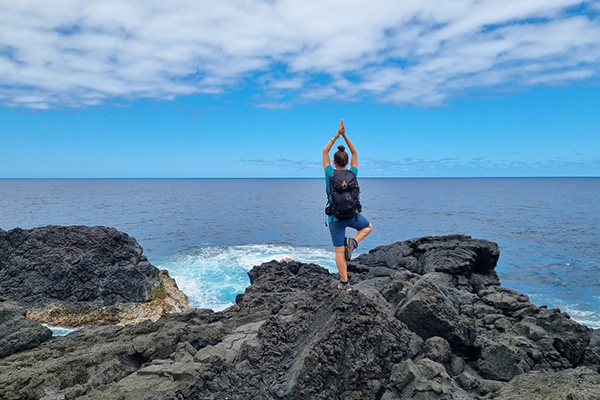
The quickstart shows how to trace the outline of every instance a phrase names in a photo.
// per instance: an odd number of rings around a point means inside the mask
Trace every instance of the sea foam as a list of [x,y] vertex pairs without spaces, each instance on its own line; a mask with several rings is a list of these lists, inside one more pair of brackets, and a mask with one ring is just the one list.
[[301,262],[318,264],[332,272],[336,271],[333,252],[317,248],[262,244],[253,244],[249,245],[225,246],[211,246],[191,248],[187,249],[186,253],[181,253],[167,260],[157,267],[168,269],[171,276],[175,278],[180,289],[187,294],[192,307],[199,308],[207,308],[217,311],[222,310],[234,304],[236,294],[243,293],[250,283],[247,273],[253,266],[274,260],[290,259]]

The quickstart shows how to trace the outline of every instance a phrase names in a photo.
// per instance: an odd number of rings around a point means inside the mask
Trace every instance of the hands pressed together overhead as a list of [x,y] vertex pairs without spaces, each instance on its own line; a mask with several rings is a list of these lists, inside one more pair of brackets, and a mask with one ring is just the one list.
[[327,168],[331,163],[330,159],[329,152],[338,138],[342,136],[348,147],[352,156],[351,161],[351,166],[358,168],[358,162],[356,149],[346,134],[343,118],[340,122],[337,132],[327,143],[323,149],[323,158],[322,156],[323,164],[323,168]]
[[341,121],[340,119],[340,124],[337,132],[335,136],[334,137],[334,142],[341,134],[345,139],[345,128],[343,118]]

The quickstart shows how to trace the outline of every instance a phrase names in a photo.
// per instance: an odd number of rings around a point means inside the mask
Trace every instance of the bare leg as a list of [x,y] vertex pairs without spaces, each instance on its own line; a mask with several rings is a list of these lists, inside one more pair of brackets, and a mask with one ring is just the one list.
[[347,266],[345,258],[345,250],[344,246],[339,246],[341,247],[334,247],[335,253],[336,264],[340,278],[340,280],[345,282],[348,280],[347,271]]
[[372,224],[369,224],[369,226],[360,230],[357,231],[354,237],[354,239],[357,243],[361,241],[367,237],[372,231]]

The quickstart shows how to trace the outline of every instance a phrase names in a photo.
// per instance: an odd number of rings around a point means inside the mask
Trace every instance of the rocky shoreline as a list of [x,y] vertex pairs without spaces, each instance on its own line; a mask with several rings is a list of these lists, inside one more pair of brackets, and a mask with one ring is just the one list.
[[155,320],[166,314],[190,309],[187,297],[177,286],[166,270],[161,271],[149,263],[137,241],[126,234],[113,228],[78,226],[46,226],[28,230],[17,228],[8,231],[0,230],[0,298],[17,302],[27,310],[27,317],[38,322],[56,326],[77,327],[104,324],[131,324],[148,319]]
[[[350,278],[354,285],[353,291],[338,292],[336,278],[321,266],[290,261],[274,261],[254,267],[249,273],[251,285],[237,297],[235,305],[221,312],[194,309],[131,325],[87,327],[63,337],[48,338],[40,330],[27,345],[7,345],[0,359],[0,399],[251,399],[459,399],[600,400],[600,332],[574,322],[563,312],[531,304],[527,296],[502,287],[494,270],[500,253],[495,243],[459,235],[413,239],[374,249],[349,262]],[[0,336],[5,337],[7,314],[11,326],[24,317],[15,304],[0,301]],[[33,329],[29,320],[21,329]]]

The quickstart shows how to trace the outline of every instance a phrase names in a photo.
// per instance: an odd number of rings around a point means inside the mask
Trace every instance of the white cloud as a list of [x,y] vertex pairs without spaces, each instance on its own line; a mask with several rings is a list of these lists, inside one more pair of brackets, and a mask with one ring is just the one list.
[[259,108],[270,109],[268,110],[281,109],[289,109],[292,107],[288,104],[284,103],[272,102],[274,103],[260,103],[255,105],[255,107]]
[[[534,161],[519,161],[507,159],[501,160],[492,160],[486,157],[479,157],[468,159],[449,158],[431,159],[409,158],[391,160],[361,159],[361,172],[367,176],[371,174],[380,175],[379,173],[384,172],[393,176],[473,176],[474,171],[483,176],[505,175],[512,176],[526,176],[569,175],[578,174],[595,176],[595,172],[600,169],[600,157],[587,157],[580,155],[572,155],[568,157],[551,158]],[[381,169],[382,165],[386,168]]]
[[293,78],[295,79],[290,79],[278,80],[274,81],[269,84],[269,88],[274,89],[299,89],[303,87],[303,80],[300,78]]
[[261,159],[241,159],[240,162],[260,166],[275,167],[279,169],[288,169],[297,171],[304,170],[318,170],[322,168],[322,165],[313,161],[298,160],[294,160],[282,158],[280,159],[273,159],[269,160]]
[[[484,90],[490,87],[522,88],[534,85],[551,85],[596,78],[600,75],[600,19],[595,11],[575,13],[568,8],[582,4],[577,0],[456,0],[451,2],[440,0],[409,1],[385,0],[272,0],[225,1],[191,0],[159,1],[107,0],[100,2],[77,0],[58,0],[51,3],[33,0],[0,0],[0,104],[36,108],[89,106],[118,99],[155,98],[167,99],[183,95],[232,91],[246,79],[255,79],[265,92],[254,97],[260,106],[274,108],[283,95],[302,101],[331,98],[345,100],[365,98],[402,104],[437,105],[468,90]],[[584,2],[584,7],[599,9],[597,2]]]
[[[493,160],[486,157],[477,157],[469,159],[447,158],[428,159],[409,157],[397,159],[384,159],[362,158],[360,162],[361,176],[404,176],[408,177],[429,176],[473,176],[474,171],[480,176],[567,176],[572,175],[595,176],[595,171],[600,170],[600,157],[586,157],[581,155],[574,154],[567,157],[561,157],[530,161],[507,159]],[[270,168],[310,171],[317,173],[322,170],[322,165],[313,161],[282,159],[241,159],[241,163]]]

